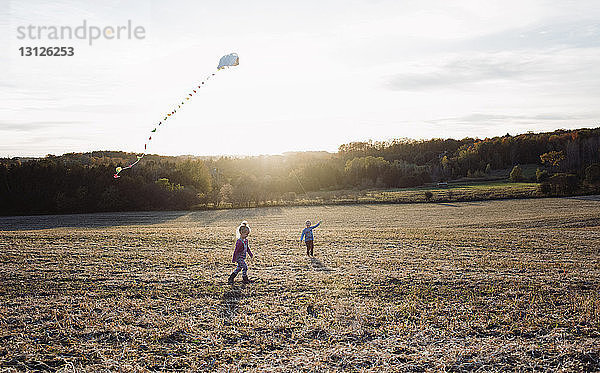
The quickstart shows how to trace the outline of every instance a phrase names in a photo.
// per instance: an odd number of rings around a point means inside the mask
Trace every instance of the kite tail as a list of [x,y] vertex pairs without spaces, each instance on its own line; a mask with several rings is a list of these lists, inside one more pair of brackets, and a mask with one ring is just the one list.
[[115,179],[120,177],[119,174],[122,171],[126,169],[132,168],[134,166],[146,155],[144,154],[140,154],[142,155],[137,156],[137,160],[133,163],[125,167],[118,167],[116,168],[116,172],[113,176]]
[[152,139],[152,134],[156,133],[160,126],[164,126],[169,118],[177,113],[177,110],[187,103],[190,99],[196,95],[199,91],[211,77],[215,76],[216,72],[231,67],[229,66],[219,66],[216,71],[210,74],[195,87],[192,90],[181,102],[176,105],[178,106],[170,112],[165,115],[162,120],[158,122],[154,129],[150,130],[151,134],[148,139],[144,145],[144,151],[139,155],[137,155],[137,160],[125,167],[116,167],[115,172],[116,173],[112,176],[116,179],[120,177],[120,173],[124,170],[129,169],[136,165],[147,153],[147,149],[149,144]]

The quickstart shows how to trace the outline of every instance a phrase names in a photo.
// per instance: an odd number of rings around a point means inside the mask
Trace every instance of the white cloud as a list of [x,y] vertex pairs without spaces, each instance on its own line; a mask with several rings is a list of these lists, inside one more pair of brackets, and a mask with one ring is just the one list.
[[[600,95],[599,2],[521,1],[426,1],[422,2],[378,1],[313,1],[299,2],[253,1],[160,3],[100,3],[40,0],[24,2],[10,1],[8,13],[9,57],[0,61],[4,74],[0,79],[1,118],[0,155],[32,155],[101,149],[141,150],[148,132],[198,82],[214,69],[220,55],[234,51],[240,53],[241,66],[220,74],[154,138],[151,151],[166,154],[245,154],[277,153],[289,150],[335,150],[340,143],[367,138],[461,136],[543,128],[597,125],[597,103]],[[121,24],[129,19],[147,28],[147,39],[121,42],[100,41],[92,47],[74,42],[77,55],[71,58],[20,57],[17,50],[23,43],[15,39],[14,27],[23,24],[79,24],[83,18],[96,24]]]

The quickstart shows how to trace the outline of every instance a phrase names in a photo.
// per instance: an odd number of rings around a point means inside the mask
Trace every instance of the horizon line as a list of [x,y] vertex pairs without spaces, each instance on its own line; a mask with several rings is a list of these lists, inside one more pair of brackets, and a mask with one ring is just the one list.
[[[553,133],[558,131],[571,132],[585,130],[589,130],[600,129],[600,126],[596,127],[584,127],[572,129],[559,128],[549,131],[536,132],[531,130],[513,135],[508,134],[482,138],[476,137],[464,137],[460,139],[449,137],[415,138],[405,137],[395,137],[382,140],[376,140],[372,139],[364,140],[355,140],[338,145],[338,149],[334,152],[326,150],[292,150],[279,153],[249,154],[218,154],[206,155],[184,154],[171,155],[165,154],[154,154],[146,153],[146,156],[173,157],[182,157],[215,158],[222,157],[241,158],[271,156],[285,156],[289,154],[302,153],[320,153],[335,154],[339,153],[339,147],[347,144],[358,143],[382,143],[391,142],[399,140],[404,140],[407,142],[424,142],[436,140],[453,140],[460,141],[470,139],[474,141],[481,141],[509,136],[514,137],[530,134],[537,135]],[[58,155],[49,153],[44,156],[32,156],[28,155],[9,157],[11,156],[0,157],[0,159],[19,159],[24,158],[39,159],[46,158],[50,156],[59,157],[69,154],[83,154],[95,152],[120,152],[130,154],[142,154],[138,152],[132,152],[121,150],[88,150],[90,151],[66,152]]]

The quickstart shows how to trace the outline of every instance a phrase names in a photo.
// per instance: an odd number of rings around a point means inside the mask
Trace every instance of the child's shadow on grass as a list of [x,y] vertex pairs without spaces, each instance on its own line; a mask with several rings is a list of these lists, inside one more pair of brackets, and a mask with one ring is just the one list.
[[323,271],[328,271],[326,272],[332,271],[332,269],[327,267],[317,258],[313,256],[311,256],[310,259],[311,264],[314,269],[316,270]]
[[240,285],[232,285],[230,290],[227,291],[223,294],[220,305],[221,310],[220,315],[223,318],[227,320],[231,320],[236,314],[239,307],[239,304],[242,298],[242,291],[245,287],[245,283]]

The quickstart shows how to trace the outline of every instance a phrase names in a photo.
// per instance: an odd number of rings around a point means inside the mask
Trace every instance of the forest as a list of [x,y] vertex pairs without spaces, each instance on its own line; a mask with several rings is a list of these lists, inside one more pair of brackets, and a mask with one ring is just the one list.
[[[491,177],[494,170],[509,169],[511,181],[528,181],[540,183],[540,191],[548,195],[569,195],[596,188],[600,182],[600,128],[508,135],[493,138],[435,139],[425,140],[397,139],[386,141],[353,142],[341,145],[336,153],[322,152],[300,152],[250,157],[202,156],[169,156],[147,155],[139,165],[122,173],[118,180],[112,177],[116,166],[125,165],[136,159],[136,154],[117,151],[95,151],[87,153],[69,153],[59,156],[51,155],[41,158],[0,158],[0,214],[7,215],[153,210],[260,206],[273,201],[292,201],[309,192],[348,189],[406,188],[464,178],[484,180]],[[538,165],[535,177],[529,181],[522,175],[520,165]]]

